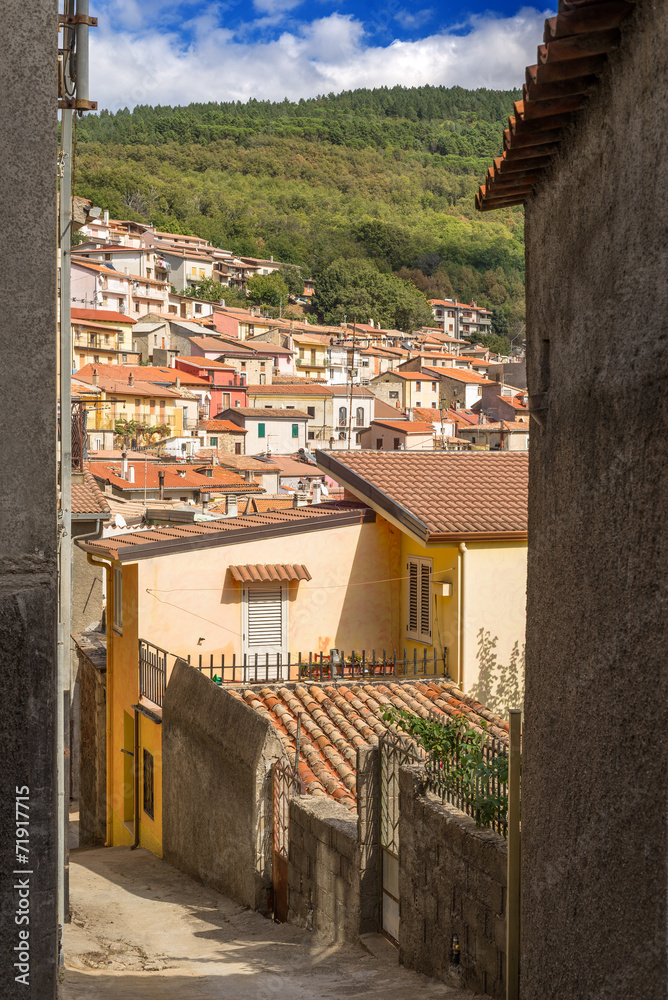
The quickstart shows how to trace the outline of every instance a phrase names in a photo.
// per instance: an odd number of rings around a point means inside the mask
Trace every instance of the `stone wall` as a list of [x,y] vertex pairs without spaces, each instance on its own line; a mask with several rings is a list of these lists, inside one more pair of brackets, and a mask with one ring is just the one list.
[[358,749],[357,766],[360,809],[357,815],[329,798],[312,796],[299,796],[292,799],[290,805],[288,882],[289,892],[289,921],[307,927],[324,939],[333,942],[349,941],[357,944],[360,934],[377,932],[379,916],[379,893],[377,797],[378,751],[376,747],[366,746]]
[[90,633],[73,636],[78,657],[80,713],[79,746],[78,758],[79,764],[79,846],[87,846],[104,843],[106,839],[106,644],[103,634]]
[[[426,790],[423,769],[417,765],[400,768],[400,815],[399,830],[400,852],[399,883],[401,906],[400,939],[400,960],[407,967],[436,978],[460,980],[462,986],[501,1000],[505,997],[505,922],[507,850],[506,841],[493,831],[478,829],[472,819]],[[460,967],[451,967],[452,935],[458,935],[460,950]]]
[[668,129],[668,3],[642,2],[623,26],[620,45],[526,210],[528,389],[543,423],[532,425],[530,456],[529,541],[523,803],[522,1000],[589,997],[662,999],[668,994],[668,839],[666,834],[668,750],[667,596],[668,406],[665,377],[668,366],[668,240]]
[[266,911],[271,893],[271,763],[282,758],[282,748],[271,722],[180,659],[173,669],[163,701],[163,856],[171,864],[245,905]]

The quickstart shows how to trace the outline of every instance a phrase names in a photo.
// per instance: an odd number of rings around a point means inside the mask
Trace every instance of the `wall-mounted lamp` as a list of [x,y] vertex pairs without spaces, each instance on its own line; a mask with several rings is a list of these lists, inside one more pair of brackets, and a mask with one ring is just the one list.
[[440,582],[438,583],[432,583],[432,589],[435,596],[444,597],[451,597],[453,593],[453,584],[448,582]]

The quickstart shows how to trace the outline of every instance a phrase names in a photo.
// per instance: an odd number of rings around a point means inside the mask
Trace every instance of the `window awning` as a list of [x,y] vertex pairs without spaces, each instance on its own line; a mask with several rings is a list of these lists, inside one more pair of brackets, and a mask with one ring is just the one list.
[[233,577],[237,581],[242,583],[267,582],[308,581],[312,579],[311,575],[306,566],[302,564],[248,564],[244,565],[233,565],[229,567]]

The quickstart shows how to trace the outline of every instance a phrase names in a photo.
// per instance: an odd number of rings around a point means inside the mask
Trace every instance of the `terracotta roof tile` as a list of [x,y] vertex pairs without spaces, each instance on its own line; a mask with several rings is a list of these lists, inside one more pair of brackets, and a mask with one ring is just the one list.
[[72,513],[79,515],[90,513],[95,514],[104,513],[110,515],[110,506],[104,494],[100,489],[97,482],[89,470],[84,469],[84,483],[73,482],[71,489]]
[[71,317],[73,321],[80,321],[85,320],[96,321],[102,323],[109,322],[129,324],[134,324],[138,321],[126,314],[113,311],[98,309],[83,309],[72,307],[71,312]]
[[626,0],[559,0],[557,15],[546,20],[543,41],[538,47],[537,64],[527,67],[522,100],[514,103],[514,114],[509,117],[509,128],[504,132],[504,154],[495,160],[476,196],[476,208],[481,211],[524,203],[550,163],[562,140],[564,128],[570,124],[585,105],[592,89],[606,64],[608,53],[618,46],[620,38],[619,26],[634,8],[634,3]]
[[409,529],[424,537],[426,542],[464,535],[503,535],[522,538],[527,532],[528,459],[527,452],[384,452],[380,451],[336,452],[316,451],[318,466],[381,513],[386,512],[403,521]]
[[378,744],[379,737],[394,728],[383,719],[383,714],[390,705],[422,716],[465,717],[473,728],[486,731],[497,739],[508,741],[508,725],[473,699],[465,695],[448,678],[436,677],[408,681],[393,679],[341,682],[334,684],[306,681],[302,683],[230,688],[229,693],[272,722],[290,762],[294,761],[298,717],[301,721],[299,772],[309,794],[329,796],[355,812],[357,804],[357,784],[356,761],[358,747]]
[[112,485],[129,492],[143,491],[145,476],[147,489],[154,490],[159,488],[159,471],[165,473],[164,488],[170,491],[178,489],[192,490],[197,489],[205,492],[236,491],[240,493],[258,492],[259,487],[248,482],[231,471],[217,467],[215,478],[202,475],[196,472],[190,467],[178,465],[160,465],[156,463],[128,462],[128,467],[134,470],[134,482],[130,481],[122,477],[122,463],[104,463],[96,462],[90,464],[90,472],[100,481],[109,481]]

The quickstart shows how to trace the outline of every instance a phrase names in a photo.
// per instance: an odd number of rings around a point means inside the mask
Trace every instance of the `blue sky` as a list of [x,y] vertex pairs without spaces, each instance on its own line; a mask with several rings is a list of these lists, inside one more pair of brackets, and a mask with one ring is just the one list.
[[140,104],[186,104],[192,101],[300,98],[358,87],[437,84],[504,89],[522,84],[525,64],[535,61],[536,46],[541,39],[543,19],[552,11],[507,0],[456,2],[389,0],[214,0],[96,0],[90,9],[99,19],[99,27],[91,32],[91,96],[102,107],[115,108]]

